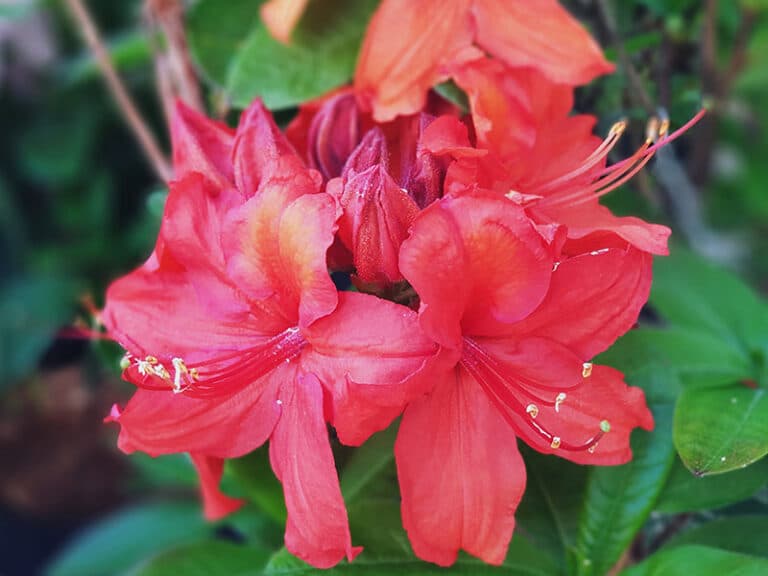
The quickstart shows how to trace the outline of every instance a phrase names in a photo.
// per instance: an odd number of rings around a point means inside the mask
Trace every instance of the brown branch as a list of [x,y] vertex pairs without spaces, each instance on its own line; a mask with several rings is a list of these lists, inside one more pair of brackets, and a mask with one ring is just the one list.
[[118,107],[126,122],[134,134],[142,150],[158,176],[165,182],[170,180],[172,173],[170,165],[119,77],[97,28],[85,6],[81,0],[65,0],[67,5],[95,59],[97,64]]

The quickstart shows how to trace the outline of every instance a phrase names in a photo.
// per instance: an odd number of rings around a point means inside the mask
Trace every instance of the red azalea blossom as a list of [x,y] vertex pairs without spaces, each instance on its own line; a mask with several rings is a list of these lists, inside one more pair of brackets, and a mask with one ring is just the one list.
[[[331,264],[335,269],[353,269],[355,282],[363,291],[391,295],[403,278],[398,268],[399,249],[413,220],[420,210],[440,197],[447,168],[454,151],[469,146],[467,128],[456,118],[456,109],[434,98],[429,110],[443,115],[436,117],[425,112],[377,125],[369,115],[360,110],[351,91],[341,91],[304,106],[286,131],[288,137],[304,155],[308,164],[316,169],[327,179],[326,191],[338,199],[342,210],[337,241],[331,251]],[[435,140],[439,140],[447,151],[436,149]],[[432,143],[429,150],[425,145],[426,134]]]
[[141,450],[153,455],[189,451],[200,473],[207,516],[214,518],[232,511],[238,504],[218,491],[223,459],[247,454],[269,439],[271,466],[283,484],[288,512],[286,546],[291,552],[318,567],[332,566],[345,556],[350,560],[360,551],[352,545],[325,422],[365,421],[365,409],[345,400],[347,389],[375,387],[392,391],[376,405],[379,419],[370,431],[386,426],[408,400],[423,392],[424,383],[410,377],[424,368],[437,348],[419,329],[415,313],[402,306],[364,294],[338,293],[326,270],[326,252],[335,234],[338,209],[334,198],[320,191],[321,175],[305,167],[258,102],[245,112],[236,134],[180,106],[174,125],[174,154],[178,180],[172,184],[155,252],[141,268],[111,284],[102,318],[113,337],[127,349],[123,376],[140,388],[122,412],[114,410],[110,419],[121,423],[119,446],[126,452]]
[[359,57],[355,78],[355,88],[361,101],[372,110],[377,121],[387,121],[398,115],[415,113],[423,107],[428,90],[434,85],[451,77],[456,69],[464,63],[481,58],[485,52],[512,67],[533,67],[553,81],[571,85],[585,84],[597,76],[613,70],[613,66],[605,60],[600,49],[584,28],[555,0],[457,0],[445,3],[439,0],[383,0],[370,22]]
[[402,497],[403,522],[417,556],[444,566],[453,563],[460,548],[492,564],[502,563],[514,526],[514,512],[524,492],[525,470],[515,442],[518,437],[540,452],[556,454],[578,463],[614,465],[630,460],[629,434],[634,427],[652,428],[653,420],[640,389],[627,387],[618,371],[589,361],[633,325],[650,289],[650,255],[629,246],[604,248],[556,261],[559,232],[549,244],[518,205],[504,198],[488,193],[468,193],[458,197],[446,197],[423,211],[414,223],[412,234],[402,246],[400,268],[421,297],[420,320],[423,328],[452,359],[435,376],[435,389],[427,396],[412,403],[404,413],[396,445],[396,457]]
[[601,242],[629,243],[642,250],[655,254],[668,254],[667,241],[671,231],[665,226],[648,223],[634,217],[617,217],[599,203],[599,198],[625,183],[648,163],[658,149],[684,132],[702,116],[702,112],[673,134],[668,134],[668,123],[652,120],[649,124],[646,142],[629,158],[606,167],[606,159],[626,128],[624,121],[617,123],[603,142],[591,133],[597,119],[587,115],[570,116],[573,105],[573,89],[569,86],[554,84],[535,70],[513,70],[498,61],[480,59],[457,69],[456,80],[469,96],[478,149],[487,151],[486,155],[462,158],[449,169],[445,184],[446,192],[466,190],[469,182],[479,187],[498,191],[524,207],[531,218],[538,223],[564,225],[576,251],[600,237],[615,237]]

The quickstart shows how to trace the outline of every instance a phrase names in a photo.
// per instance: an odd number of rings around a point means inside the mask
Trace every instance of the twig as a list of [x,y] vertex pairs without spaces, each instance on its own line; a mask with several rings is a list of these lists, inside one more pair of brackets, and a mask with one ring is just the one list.
[[152,133],[144,121],[137,108],[119,77],[114,67],[100,35],[90,15],[81,0],[65,0],[67,5],[92,53],[112,95],[116,102],[121,113],[137,139],[144,153],[158,176],[165,182],[169,181],[172,173],[169,163],[160,148]]

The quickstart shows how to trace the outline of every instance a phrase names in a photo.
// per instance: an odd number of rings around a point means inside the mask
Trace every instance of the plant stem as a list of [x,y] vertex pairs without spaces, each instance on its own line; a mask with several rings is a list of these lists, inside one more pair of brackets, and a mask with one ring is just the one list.
[[169,181],[172,175],[172,171],[169,163],[117,73],[98,30],[82,0],[65,0],[67,5],[81,32],[85,41],[92,53],[111,93],[123,117],[135,136],[142,150],[158,176],[165,182]]

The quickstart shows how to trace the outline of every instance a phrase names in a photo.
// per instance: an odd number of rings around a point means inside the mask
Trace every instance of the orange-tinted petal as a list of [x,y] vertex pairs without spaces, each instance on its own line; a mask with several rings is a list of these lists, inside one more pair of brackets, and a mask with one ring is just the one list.
[[552,281],[546,297],[537,310],[521,322],[509,327],[506,335],[522,337],[532,335],[548,338],[560,343],[574,351],[584,360],[588,360],[606,349],[619,337],[632,327],[648,297],[652,274],[652,258],[648,254],[632,247],[603,249],[570,258],[560,263],[552,276]]
[[282,386],[281,398],[283,413],[270,441],[270,460],[275,473],[282,483],[288,512],[285,540],[288,551],[316,567],[325,568],[333,566],[345,557],[351,561],[361,549],[352,547],[346,511],[338,480],[323,414],[323,392],[320,382],[313,375],[300,375],[296,381],[287,382]]
[[546,294],[552,269],[552,252],[530,222],[522,209],[506,198],[493,194],[478,194],[444,198],[423,211],[414,223],[411,235],[401,249],[400,268],[406,278],[416,290],[421,300],[420,318],[425,331],[436,341],[447,347],[460,349],[462,333],[482,335],[489,325],[499,322],[514,322],[523,318],[536,308]]
[[292,32],[305,10],[308,0],[270,0],[261,6],[260,13],[265,25],[273,37],[279,41],[284,43],[288,43]]
[[332,395],[334,403],[333,423],[342,442],[346,444],[360,444],[373,433],[387,427],[409,401],[426,392],[433,385],[430,368],[436,359],[438,348],[420,329],[416,313],[406,307],[365,294],[342,292],[339,296],[339,305],[332,314],[314,323],[303,332],[311,347],[302,355],[302,365],[307,371],[315,373]]
[[416,555],[425,560],[445,566],[454,563],[460,548],[492,564],[502,564],[514,527],[514,514],[525,487],[525,471],[512,428],[505,422],[471,378],[460,367],[442,375],[431,395],[410,405],[403,416],[395,448],[399,480],[401,486],[403,523]]
[[672,231],[666,226],[646,222],[636,217],[622,217],[616,216],[606,207],[599,204],[598,200],[594,199],[575,205],[543,205],[535,207],[534,211],[544,216],[544,220],[562,223],[568,228],[568,237],[574,239],[580,239],[596,233],[605,232],[613,233],[640,250],[653,254],[662,255],[668,255],[668,239]]
[[263,444],[272,432],[280,414],[280,407],[277,403],[279,386],[284,381],[295,377],[295,368],[287,364],[276,369],[257,382],[244,382],[242,388],[229,396],[209,399],[193,398],[181,393],[177,394],[171,391],[158,391],[138,390],[117,419],[121,427],[118,445],[124,452],[142,451],[154,456],[180,452],[188,452],[224,458],[234,458],[248,453]]
[[581,24],[562,7],[557,0],[474,0],[473,12],[476,28],[476,43],[495,57],[514,67],[532,67],[538,69],[554,82],[575,85],[586,84],[599,75],[613,71],[613,65],[606,61],[600,48]]
[[278,183],[271,182],[233,214],[226,226],[225,247],[228,254],[228,274],[243,292],[269,306],[280,310],[289,325],[305,326],[314,320],[332,311],[336,303],[336,289],[328,273],[326,265],[326,253],[333,240],[336,229],[337,208],[333,198],[326,194],[307,194],[293,200],[289,181]]
[[[621,372],[609,367],[596,365],[591,367],[591,372],[582,385],[568,390],[565,399],[559,403],[557,410],[550,406],[540,405],[535,421],[538,426],[546,429],[558,439],[559,447],[550,440],[532,432],[531,428],[523,424],[517,427],[521,439],[540,452],[554,454],[580,464],[605,465],[621,465],[631,460],[630,435],[636,426],[650,431],[654,425],[653,417],[647,406],[642,389],[625,385]],[[584,445],[598,436],[593,449],[567,450],[566,445]]]
[[388,121],[399,115],[416,113],[423,108],[428,90],[435,84],[448,77],[447,64],[479,56],[478,52],[471,48],[472,32],[468,11],[472,0],[458,0],[447,2],[440,0],[384,0],[371,20],[359,55],[355,79],[355,90],[364,107],[372,109],[374,117],[379,122]]

